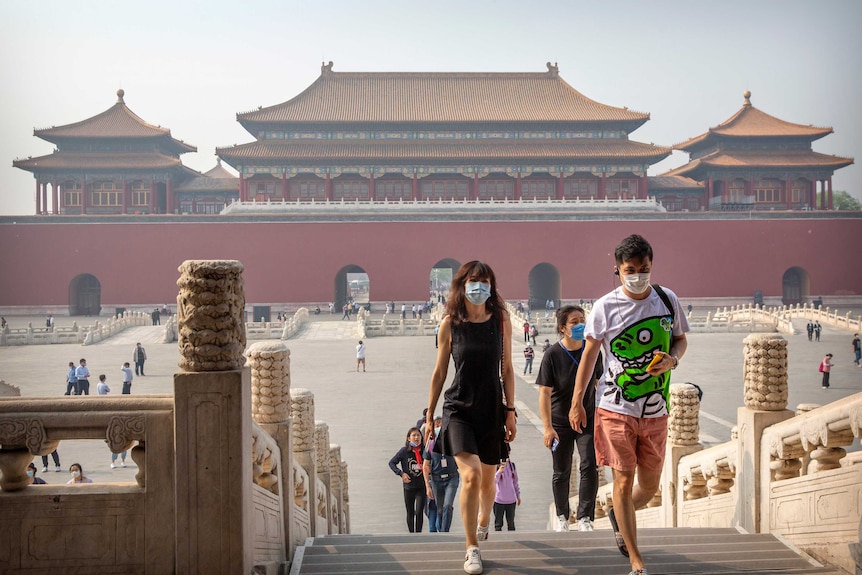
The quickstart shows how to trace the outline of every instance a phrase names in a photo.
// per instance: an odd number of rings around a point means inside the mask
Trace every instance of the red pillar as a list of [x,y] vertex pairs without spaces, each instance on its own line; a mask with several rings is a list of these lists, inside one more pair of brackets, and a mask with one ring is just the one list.
[[172,186],[172,178],[168,177],[166,180],[166,213],[171,214],[175,214],[174,196]]
[[128,191],[129,193],[128,184],[125,176],[122,181],[123,190],[122,195],[123,193],[122,206],[122,212],[124,215],[128,213],[127,208],[128,210]]
[[148,210],[150,215],[154,213],[154,206],[156,190],[156,181],[154,177],[151,180],[151,184],[150,189]]
[[239,201],[242,202],[246,201],[245,194],[245,181],[242,172],[240,172],[239,177]]
[[600,183],[598,198],[602,200],[606,199],[606,173],[603,171]]
[[833,209],[832,180],[832,179],[831,175],[828,179],[828,209],[831,210]]
[[81,211],[81,214],[86,214],[89,203],[88,193],[88,189],[89,185],[86,179],[85,175],[82,181],[81,198],[81,203],[80,207]]
[[374,177],[373,173],[371,173],[369,179],[369,201],[375,201],[375,188]]
[[808,205],[810,209],[816,209],[816,180],[810,180],[809,184]]
[[331,175],[327,172],[325,182],[325,199],[328,201],[332,201],[332,188]]
[[562,200],[564,196],[564,176],[562,170],[558,176],[557,187],[555,197],[556,200]]
[[470,199],[477,200],[479,197],[479,180],[478,173],[474,173],[474,176],[472,184],[471,198],[467,198]]
[[711,177],[707,179],[707,195],[709,199],[713,198],[714,189],[713,186],[713,180]]
[[520,200],[522,197],[522,187],[521,174],[522,173],[518,172],[516,177],[515,194],[515,200]]
[[729,184],[728,179],[726,176],[723,181],[723,193],[722,195],[724,199],[723,201],[729,202],[730,201],[729,190]]
[[282,181],[281,185],[282,199],[284,200],[288,200],[288,189],[287,182],[286,173],[282,173]]
[[791,211],[793,209],[792,194],[792,182],[790,177],[785,179],[786,204],[787,211]]
[[415,172],[413,175],[412,186],[412,197],[414,201],[418,200],[419,196],[418,191],[418,176]]
[[38,216],[41,212],[41,182],[38,180],[36,180],[36,205],[35,212]]

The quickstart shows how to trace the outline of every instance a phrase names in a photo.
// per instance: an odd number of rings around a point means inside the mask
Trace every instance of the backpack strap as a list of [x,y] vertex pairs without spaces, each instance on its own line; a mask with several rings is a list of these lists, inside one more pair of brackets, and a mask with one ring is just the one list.
[[675,311],[674,307],[671,303],[669,298],[664,290],[657,284],[651,284],[651,286],[656,292],[667,308],[671,316],[672,324],[675,320]]

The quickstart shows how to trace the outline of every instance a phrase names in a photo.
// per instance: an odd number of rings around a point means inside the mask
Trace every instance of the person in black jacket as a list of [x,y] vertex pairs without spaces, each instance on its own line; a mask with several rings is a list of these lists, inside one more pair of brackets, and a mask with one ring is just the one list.
[[408,531],[412,533],[421,533],[423,525],[423,513],[426,501],[426,487],[423,475],[423,451],[421,431],[416,427],[411,427],[407,433],[405,444],[389,461],[389,468],[402,479]]

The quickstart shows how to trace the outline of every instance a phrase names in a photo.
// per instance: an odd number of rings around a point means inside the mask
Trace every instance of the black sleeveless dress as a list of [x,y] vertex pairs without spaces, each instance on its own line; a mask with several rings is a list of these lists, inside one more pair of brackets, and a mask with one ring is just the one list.
[[495,465],[507,457],[508,449],[503,440],[504,415],[500,371],[503,341],[501,320],[493,316],[483,323],[462,322],[459,326],[452,325],[452,341],[451,352],[455,368],[454,381],[445,393],[442,414],[443,421],[439,439],[435,442],[434,451],[446,455],[456,455],[462,452],[477,454],[483,464]]

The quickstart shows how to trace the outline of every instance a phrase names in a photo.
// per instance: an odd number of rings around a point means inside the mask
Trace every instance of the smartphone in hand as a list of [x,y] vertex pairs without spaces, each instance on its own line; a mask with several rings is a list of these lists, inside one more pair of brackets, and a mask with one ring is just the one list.
[[552,441],[551,451],[554,452],[555,452],[559,444],[559,440],[558,438],[554,438],[553,443]]

